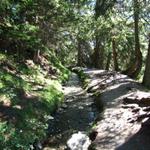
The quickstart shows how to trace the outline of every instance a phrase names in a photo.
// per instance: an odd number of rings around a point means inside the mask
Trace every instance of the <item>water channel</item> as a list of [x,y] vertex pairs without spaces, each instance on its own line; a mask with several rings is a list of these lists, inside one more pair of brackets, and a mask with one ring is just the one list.
[[48,139],[49,139],[47,147],[52,150],[61,150],[65,149],[66,145],[66,142],[71,135],[79,131],[82,131],[86,133],[91,129],[98,113],[98,110],[94,102],[94,98],[91,94],[86,92],[82,87],[81,83],[78,76],[74,73],[73,73],[70,78],[66,85],[63,88],[65,98],[64,102],[61,107],[57,110],[53,116],[49,121],[48,134]]

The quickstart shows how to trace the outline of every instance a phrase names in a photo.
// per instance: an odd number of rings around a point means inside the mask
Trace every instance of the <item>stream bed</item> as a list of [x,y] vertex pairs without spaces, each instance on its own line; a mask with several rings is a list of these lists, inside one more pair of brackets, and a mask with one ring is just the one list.
[[55,113],[49,121],[48,134],[48,144],[45,149],[46,150],[64,150],[66,147],[66,143],[67,141],[73,133],[80,131],[87,133],[86,132],[90,131],[91,127],[92,127],[98,113],[98,110],[94,102],[94,96],[93,96],[82,89],[82,86],[78,76],[74,73],[73,72],[67,84],[63,87],[63,89],[65,97],[64,103],[62,105]]

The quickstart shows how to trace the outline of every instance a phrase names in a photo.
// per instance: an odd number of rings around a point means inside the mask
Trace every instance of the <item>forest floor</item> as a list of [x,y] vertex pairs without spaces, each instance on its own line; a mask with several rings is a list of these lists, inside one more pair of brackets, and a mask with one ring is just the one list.
[[89,79],[87,85],[87,90],[90,92],[96,92],[98,96],[97,96],[96,100],[97,104],[101,107],[103,106],[104,110],[101,114],[99,119],[97,119],[97,122],[94,128],[98,133],[98,134],[94,142],[96,150],[115,150],[113,149],[120,150],[150,150],[150,129],[149,131],[150,123],[150,94],[142,85],[135,81],[129,78],[125,75],[122,75],[118,73],[101,70],[85,70],[84,73],[88,75]]

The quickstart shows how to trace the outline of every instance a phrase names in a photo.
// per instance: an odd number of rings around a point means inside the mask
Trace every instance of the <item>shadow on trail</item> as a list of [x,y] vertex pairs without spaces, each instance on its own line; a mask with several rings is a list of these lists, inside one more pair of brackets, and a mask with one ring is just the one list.
[[142,126],[140,130],[134,135],[131,137],[124,143],[117,148],[115,149],[118,150],[134,150],[132,149],[137,150],[150,150],[150,143],[149,145],[150,139],[150,129],[149,131],[150,125],[150,119],[148,119]]
[[150,121],[146,121],[142,128],[140,122],[135,122],[133,123],[129,122],[129,118],[134,118],[138,113],[133,112],[131,108],[125,109],[122,107],[123,103],[122,103],[124,98],[132,94],[137,91],[141,91],[144,90],[144,87],[135,81],[129,78],[125,75],[120,74],[116,72],[115,73],[107,71],[101,70],[88,70],[84,72],[90,77],[88,88],[92,92],[96,92],[98,93],[98,97],[96,98],[97,103],[101,103],[104,105],[103,118],[102,120],[98,121],[95,128],[98,133],[98,134],[94,142],[96,149],[115,150],[113,149],[120,150],[150,150],[150,143],[149,145],[150,137],[150,133],[149,129],[148,129],[150,125]]
[[[136,82],[123,82],[125,83],[121,83],[117,84],[113,87],[112,88],[105,91],[102,91],[100,94],[100,99],[102,99],[104,104],[105,105],[111,107],[114,105],[118,105],[118,102],[122,102],[118,100],[120,99],[121,100],[123,95],[124,97],[125,95],[130,93],[131,91],[132,93],[132,88],[135,88]],[[138,89],[138,86],[137,87]]]

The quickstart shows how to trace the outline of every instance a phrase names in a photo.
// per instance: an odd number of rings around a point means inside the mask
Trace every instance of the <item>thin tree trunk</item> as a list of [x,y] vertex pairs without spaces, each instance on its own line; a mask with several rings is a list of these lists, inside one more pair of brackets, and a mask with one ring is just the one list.
[[136,78],[140,72],[142,67],[142,54],[140,50],[140,46],[139,33],[139,2],[138,0],[134,0],[134,21],[135,29],[134,27],[135,31],[135,45],[136,59],[137,57],[136,61],[136,65],[135,69],[136,68],[134,72],[133,71],[132,76]]
[[148,52],[146,62],[145,70],[143,80],[143,84],[149,88],[150,88],[150,33],[149,35],[149,41]]
[[33,59],[35,63],[39,63],[40,54],[40,50],[36,50],[38,51],[35,51]]
[[83,65],[82,60],[82,50],[81,41],[78,37],[78,54],[77,58],[78,62],[77,61],[78,66],[82,66]]
[[[102,40],[99,34],[97,33],[100,31],[96,31],[95,34],[96,38],[95,39],[96,44],[94,50],[92,61],[93,61],[93,66],[96,68],[100,69],[104,69],[104,49],[102,45]],[[96,22],[100,15],[99,11],[100,13],[100,10],[99,10],[102,4],[103,2],[104,4],[104,1],[98,0],[96,0],[95,11],[95,21],[96,19]]]
[[111,57],[111,53],[109,51],[107,58],[106,68],[104,69],[109,70],[110,66]]
[[116,71],[118,71],[119,70],[117,58],[116,45],[115,39],[112,39],[112,45],[113,55],[114,69]]

